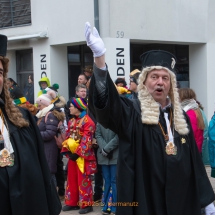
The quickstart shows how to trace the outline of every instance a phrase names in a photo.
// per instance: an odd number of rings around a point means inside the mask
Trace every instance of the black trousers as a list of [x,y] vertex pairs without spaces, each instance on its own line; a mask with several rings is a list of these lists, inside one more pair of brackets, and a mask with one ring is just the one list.
[[65,176],[63,166],[64,166],[63,159],[63,155],[59,152],[61,152],[61,149],[58,149],[57,167],[57,173],[55,175],[57,183],[58,190],[58,194],[61,196],[63,196],[65,193]]

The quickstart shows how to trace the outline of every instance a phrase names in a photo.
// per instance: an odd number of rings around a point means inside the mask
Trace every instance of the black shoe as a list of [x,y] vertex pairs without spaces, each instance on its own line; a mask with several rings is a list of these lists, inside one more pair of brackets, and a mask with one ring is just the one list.
[[109,215],[111,212],[107,210],[105,211],[102,210],[102,215]]
[[78,206],[71,206],[65,205],[62,209],[62,211],[64,211],[77,210],[81,208]]
[[93,201],[96,202],[100,202],[102,198],[102,196],[100,195],[94,194],[93,197]]
[[88,207],[80,209],[79,212],[79,214],[85,214],[93,211],[93,207],[92,206],[88,206]]

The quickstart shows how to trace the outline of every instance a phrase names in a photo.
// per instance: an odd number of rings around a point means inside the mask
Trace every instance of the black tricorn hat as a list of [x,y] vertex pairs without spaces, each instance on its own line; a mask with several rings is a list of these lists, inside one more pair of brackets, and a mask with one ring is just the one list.
[[142,63],[143,68],[145,67],[156,66],[160,66],[165,67],[172,71],[174,71],[175,66],[176,62],[176,57],[172,54],[166,51],[160,50],[152,50],[147,52],[146,52],[141,55],[140,58],[140,59]]
[[22,91],[19,87],[15,86],[16,87],[12,87],[14,88],[10,90],[10,94],[13,99],[18,99],[22,97],[24,97],[24,95]]
[[3,35],[0,34],[0,56],[5,57],[7,52],[7,36]]

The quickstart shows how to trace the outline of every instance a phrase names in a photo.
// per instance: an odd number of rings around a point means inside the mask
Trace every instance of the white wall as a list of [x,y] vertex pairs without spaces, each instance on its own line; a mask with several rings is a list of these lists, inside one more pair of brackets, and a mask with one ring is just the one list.
[[215,15],[214,11],[215,7],[215,1],[213,0],[209,0],[208,3],[208,8],[207,27],[207,35],[208,33],[207,40],[207,45],[206,43],[207,51],[207,90],[208,88],[207,94],[208,114],[208,120],[210,120],[215,110],[215,93],[214,95],[215,89],[215,69],[214,65],[215,59],[214,61],[215,51],[215,24],[214,26],[215,20]]
[[15,79],[13,80],[17,81],[16,70],[16,55],[15,51],[9,51],[7,52],[7,56],[9,59],[9,68],[7,76],[9,78]]
[[31,34],[47,30],[49,34],[49,41],[50,45],[80,42],[84,42],[84,25],[86,21],[93,23],[94,21],[94,17],[93,0],[66,0],[62,1],[42,0],[31,0],[31,16],[32,24],[29,26],[17,27],[13,28],[1,29],[0,34],[4,34],[8,36]]
[[68,80],[68,70],[67,51],[67,47],[65,46],[51,46],[50,53],[51,54],[50,63],[51,84],[58,83],[59,85],[59,94],[63,96],[66,100],[67,101],[69,97],[68,93],[69,93],[68,85],[69,87]]
[[102,0],[104,1],[99,1],[99,20],[100,30],[100,34],[102,38],[106,38],[110,37],[110,18],[111,14],[110,7],[110,1]]
[[214,11],[215,7],[215,1],[213,0],[209,0],[208,3],[208,10],[207,25],[207,35],[208,33],[207,40],[208,42],[213,43],[215,42],[215,24],[214,26],[215,19],[215,15]]
[[215,90],[215,79],[214,64],[215,48],[215,44],[213,43],[207,43],[209,44],[194,45],[190,45],[190,51],[189,55],[190,59],[190,88],[194,89],[197,95],[197,99],[203,104],[208,120],[210,120],[215,110],[215,98],[214,94]]
[[207,72],[207,76],[206,85],[208,90],[207,93],[208,102],[207,100],[208,106],[208,119],[210,120],[213,114],[214,114],[215,108],[215,68],[214,64],[215,60],[214,61],[215,51],[215,43],[207,43]]
[[[207,32],[208,22],[213,26],[214,17],[213,12],[214,4],[212,0],[200,1],[202,0],[159,0],[161,1],[153,0],[148,1],[144,0],[100,0],[99,5],[100,29],[102,37],[111,37],[116,38],[118,31],[124,31],[124,37],[135,40],[177,42],[192,42],[201,43],[207,41]],[[94,0],[64,0],[64,2],[47,0],[31,0],[32,25],[23,27],[11,28],[0,30],[0,34],[5,34],[9,36],[27,34],[48,30],[49,36],[49,41],[50,45],[76,43],[85,41],[84,34],[84,24],[87,20],[94,26]]]
[[[126,36],[123,37],[137,40],[154,41],[164,41],[187,42],[205,42],[207,38],[207,29],[208,1],[194,0],[152,0],[148,1],[144,0],[110,0],[110,37],[116,37],[116,31],[123,31]],[[102,28],[106,28],[106,25],[102,25]]]

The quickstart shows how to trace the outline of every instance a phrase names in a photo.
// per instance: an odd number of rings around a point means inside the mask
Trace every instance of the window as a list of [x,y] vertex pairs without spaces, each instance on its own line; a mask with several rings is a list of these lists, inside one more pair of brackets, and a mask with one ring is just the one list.
[[5,28],[17,26],[27,25],[31,24],[31,9],[30,0],[1,0],[0,3],[0,18],[1,16],[0,28]]
[[33,78],[33,53],[32,49],[28,49],[26,50],[22,50],[16,51],[16,59],[17,77],[17,82],[20,88],[23,90],[27,83],[28,83],[28,79],[29,75],[32,75]]

